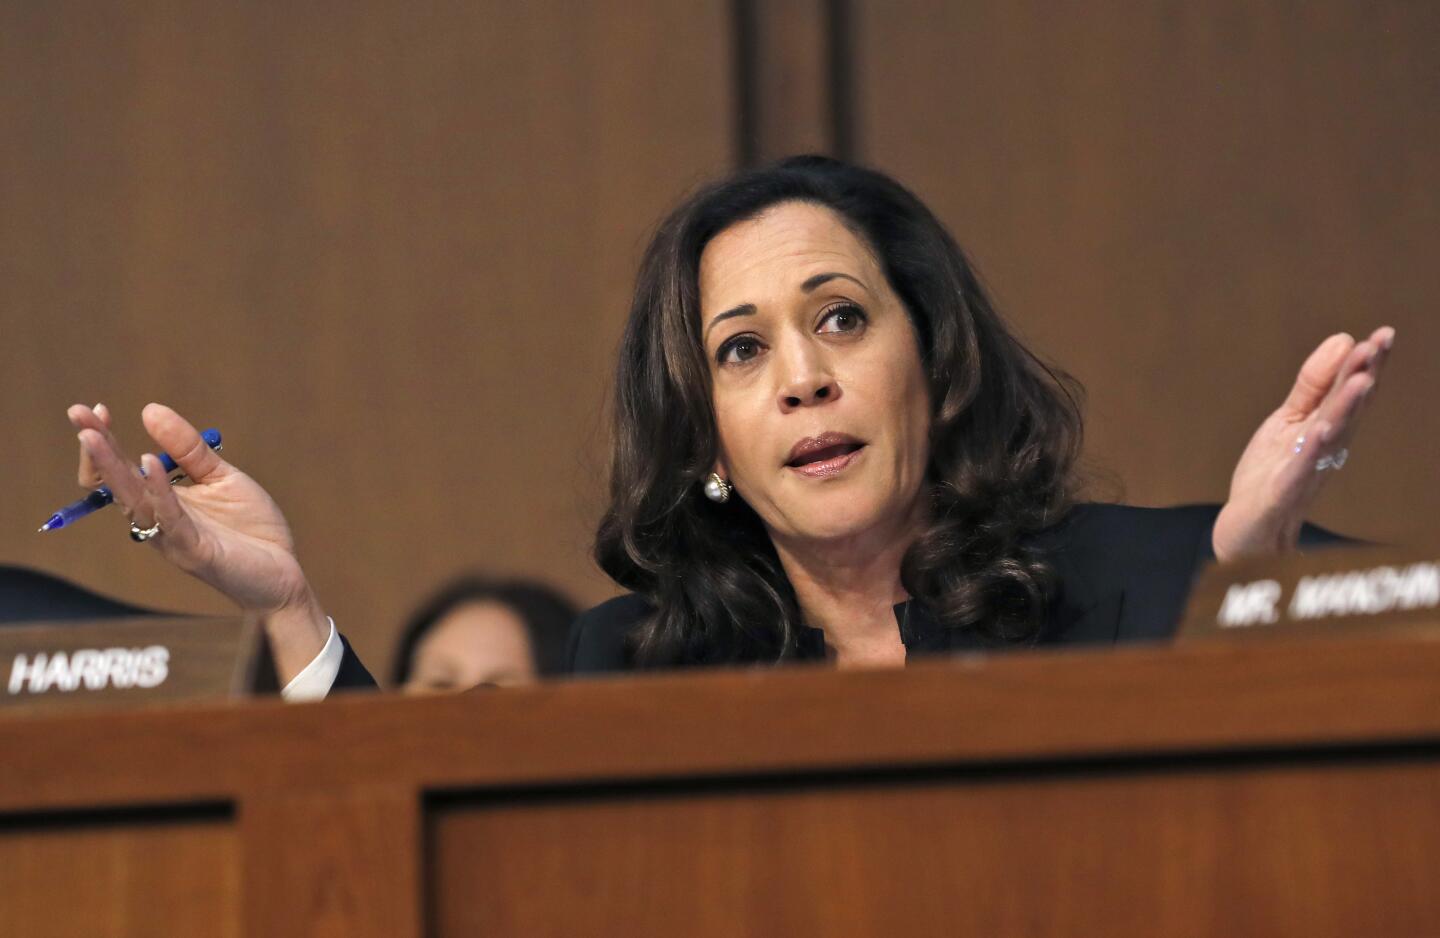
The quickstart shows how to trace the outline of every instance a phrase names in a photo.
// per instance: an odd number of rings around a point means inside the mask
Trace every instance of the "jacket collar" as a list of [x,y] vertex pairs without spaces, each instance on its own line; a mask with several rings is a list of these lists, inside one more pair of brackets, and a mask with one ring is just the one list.
[[[1124,589],[1096,597],[1083,594],[1056,597],[1051,603],[1042,632],[1031,644],[1098,644],[1107,645],[1115,643],[1124,606]],[[1016,647],[1020,644],[987,637],[973,630],[948,628],[940,624],[922,603],[911,600],[893,606],[895,617],[908,658],[967,651],[1003,650]],[[798,650],[800,659],[817,660],[827,657],[823,630],[806,627],[802,632]]]

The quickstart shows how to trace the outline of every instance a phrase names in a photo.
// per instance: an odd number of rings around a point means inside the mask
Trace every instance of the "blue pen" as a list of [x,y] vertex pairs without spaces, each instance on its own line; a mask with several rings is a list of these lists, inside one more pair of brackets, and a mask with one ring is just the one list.
[[[58,509],[39,529],[41,533],[61,528],[71,524],[85,516],[99,510],[112,503],[113,495],[107,487],[100,487],[82,499]],[[219,451],[222,447],[222,438],[219,430],[211,428],[203,431],[200,436],[212,450]],[[160,453],[158,457],[167,475],[176,470],[177,464],[168,454]],[[171,481],[179,481],[182,476]]]

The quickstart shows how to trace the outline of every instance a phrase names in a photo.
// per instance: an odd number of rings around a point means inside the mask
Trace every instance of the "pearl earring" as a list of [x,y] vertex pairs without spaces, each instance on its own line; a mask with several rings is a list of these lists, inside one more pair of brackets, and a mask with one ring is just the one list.
[[703,493],[709,499],[717,503],[723,503],[728,502],[734,487],[717,473],[711,473],[703,483]]

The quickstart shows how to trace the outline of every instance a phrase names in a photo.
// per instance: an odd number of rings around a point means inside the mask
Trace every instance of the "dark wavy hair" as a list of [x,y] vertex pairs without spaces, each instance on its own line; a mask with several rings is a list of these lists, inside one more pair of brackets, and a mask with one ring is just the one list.
[[971,265],[946,229],[917,197],[885,174],[824,157],[800,156],[736,175],[697,191],[663,221],[644,254],[616,371],[610,504],[598,527],[596,561],[617,583],[648,598],[655,612],[632,636],[634,663],[646,666],[782,661],[795,655],[804,625],[796,598],[760,519],[739,497],[718,505],[703,497],[700,485],[714,465],[718,446],[710,373],[701,338],[699,267],[703,248],[720,232],[783,202],[828,206],[872,250],[914,324],[928,380],[932,413],[926,481],[927,523],[902,561],[902,586],[943,624],[1007,642],[1033,640],[1042,627],[1055,576],[1030,537],[1059,520],[1073,503],[1073,476],[1081,441],[1080,389],[1071,377],[1043,363],[1017,340],[989,301]]

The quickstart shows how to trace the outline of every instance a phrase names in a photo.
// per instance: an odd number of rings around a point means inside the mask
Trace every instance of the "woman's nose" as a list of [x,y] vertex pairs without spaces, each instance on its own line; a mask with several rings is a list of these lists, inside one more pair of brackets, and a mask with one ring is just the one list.
[[791,369],[791,378],[780,387],[778,404],[783,413],[800,408],[833,401],[840,397],[840,389],[833,376],[818,356],[802,353],[796,357]]

